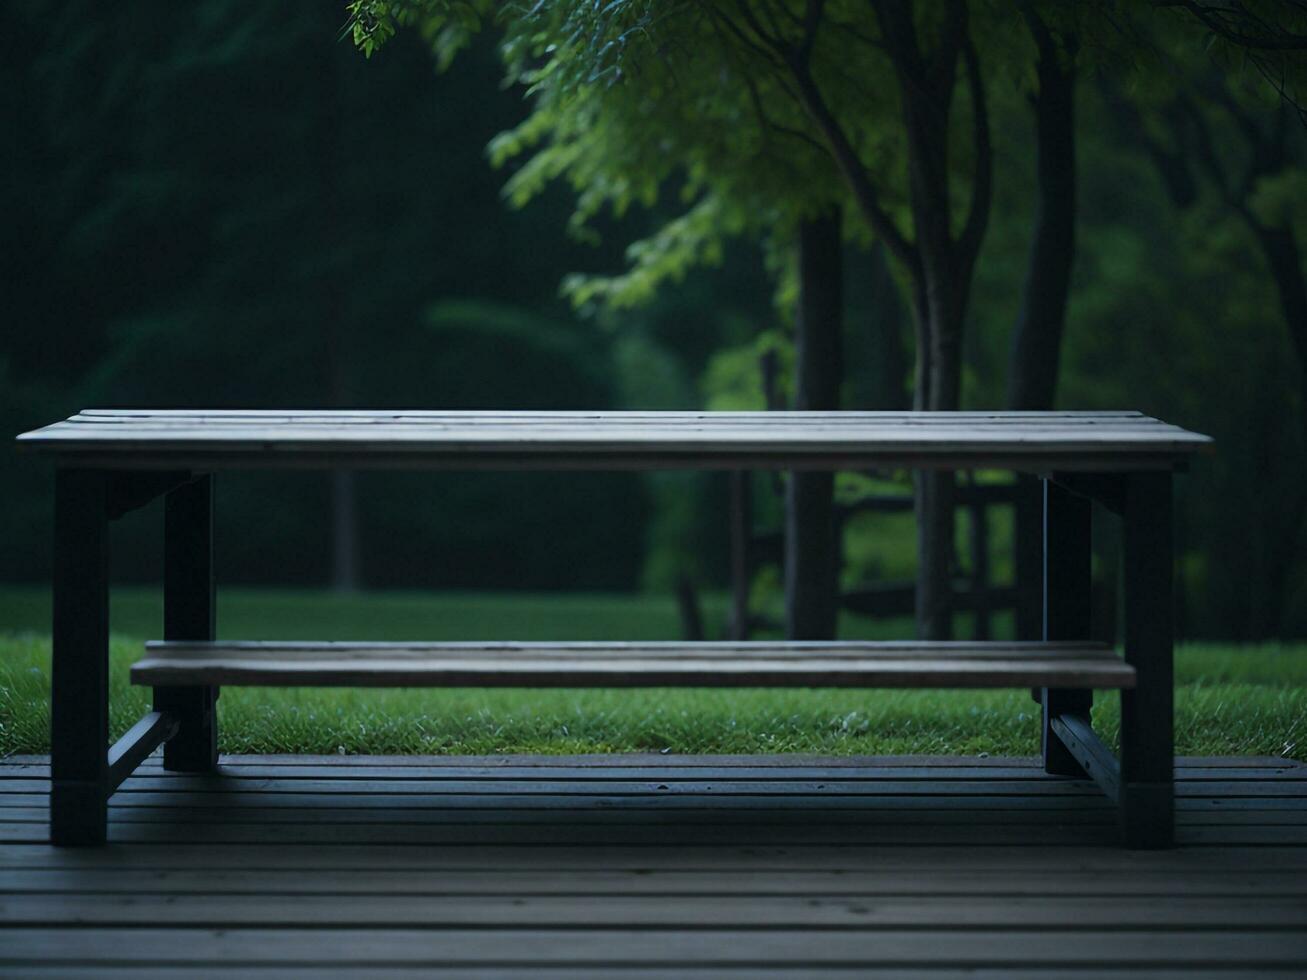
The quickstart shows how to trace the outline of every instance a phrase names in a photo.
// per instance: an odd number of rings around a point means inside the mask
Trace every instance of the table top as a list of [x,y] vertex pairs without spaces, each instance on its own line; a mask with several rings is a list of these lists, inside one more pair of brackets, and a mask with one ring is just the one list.
[[19,448],[53,457],[59,465],[119,469],[350,468],[541,469],[837,469],[894,466],[954,469],[990,467],[1035,472],[1054,470],[1110,471],[1177,468],[1212,439],[1136,412],[730,412],[87,409],[68,419],[18,436]]

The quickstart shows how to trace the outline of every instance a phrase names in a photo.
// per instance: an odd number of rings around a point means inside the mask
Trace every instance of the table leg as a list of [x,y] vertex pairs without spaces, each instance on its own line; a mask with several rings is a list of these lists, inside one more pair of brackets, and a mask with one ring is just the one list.
[[1124,655],[1137,672],[1137,687],[1122,691],[1121,724],[1121,823],[1127,847],[1160,848],[1172,846],[1174,830],[1173,687],[1173,548],[1171,473],[1133,473],[1125,477],[1124,512]]
[[61,470],[56,473],[53,573],[50,835],[54,845],[98,845],[106,840],[108,785],[108,590],[109,546],[107,505],[109,476],[101,471]]
[[[1091,542],[1092,508],[1090,500],[1046,479],[1043,483],[1044,519],[1043,576],[1043,639],[1048,640],[1088,640],[1092,632],[1091,597]],[[1092,702],[1092,690],[1046,689],[1041,690],[1042,714],[1042,754],[1045,771],[1051,774],[1085,777],[1085,770],[1051,729],[1052,719],[1064,714],[1081,716],[1088,724]]]
[[[213,477],[206,474],[169,492],[165,499],[164,636],[165,640],[212,641],[216,634],[216,601],[213,568]],[[215,769],[217,761],[216,687],[209,686],[154,687],[154,710],[173,715],[179,722],[178,732],[164,745],[164,767],[170,771],[205,772]]]

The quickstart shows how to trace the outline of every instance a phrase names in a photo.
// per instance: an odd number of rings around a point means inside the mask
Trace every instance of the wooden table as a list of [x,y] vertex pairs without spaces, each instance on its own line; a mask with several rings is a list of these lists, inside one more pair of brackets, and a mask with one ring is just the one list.
[[[166,769],[208,772],[216,763],[216,697],[222,685],[555,686],[792,686],[1037,687],[1042,695],[1044,769],[1062,775],[1090,775],[1119,805],[1124,840],[1132,847],[1168,847],[1173,835],[1171,477],[1208,438],[1133,412],[1029,413],[809,413],[90,410],[19,437],[19,447],[48,456],[56,466],[53,636],[51,836],[56,844],[93,844],[105,841],[108,797],[160,743]],[[213,569],[213,475],[217,470],[281,468],[517,469],[845,469],[891,466],[949,469],[1004,468],[1041,477],[1044,489],[1044,618],[1042,637],[992,643],[345,644],[225,643],[216,641]],[[162,495],[165,521],[164,636],[133,669],[133,682],[154,687],[153,711],[108,748],[108,523]],[[1089,640],[1091,500],[1120,516],[1124,529],[1124,658]],[[1091,730],[1088,713],[1093,689],[1121,689],[1122,719],[1119,763]]]

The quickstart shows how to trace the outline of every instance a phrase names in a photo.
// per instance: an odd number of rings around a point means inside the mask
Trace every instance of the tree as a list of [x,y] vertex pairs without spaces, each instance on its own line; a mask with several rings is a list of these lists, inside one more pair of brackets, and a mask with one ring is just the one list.
[[[661,282],[682,277],[689,266],[718,260],[725,236],[765,238],[773,254],[797,265],[798,299],[794,318],[797,356],[796,408],[839,408],[843,366],[839,351],[843,326],[840,278],[843,194],[837,177],[819,147],[799,129],[803,123],[767,107],[777,101],[770,82],[747,77],[731,48],[717,48],[725,64],[672,54],[644,65],[638,87],[576,79],[559,81],[569,63],[556,52],[542,69],[522,54],[515,24],[506,25],[505,51],[511,76],[534,88],[531,117],[491,145],[496,162],[531,154],[505,187],[510,200],[520,205],[539,194],[551,179],[568,179],[579,195],[573,228],[586,235],[602,208],[622,214],[635,202],[650,207],[672,186],[691,207],[630,247],[631,269],[619,276],[571,278],[565,286],[578,305],[618,310],[649,298]],[[836,629],[838,556],[832,478],[823,474],[793,473],[787,482],[787,632],[796,639],[833,638]],[[443,5],[428,5],[426,27],[437,51],[457,48],[459,34],[477,26]],[[551,45],[565,44],[566,18],[536,19],[532,52],[548,37]],[[721,41],[717,27],[700,20],[695,43]],[[715,77],[723,67],[732,81],[718,88]]]
[[1210,0],[1153,0],[1153,7],[1177,12],[1202,27],[1208,35],[1208,46],[1217,62],[1238,68],[1249,65],[1273,91],[1307,123],[1307,108],[1303,102],[1307,89],[1307,59],[1302,56],[1307,50],[1307,5],[1300,0],[1235,0],[1231,2],[1214,2]]
[[[798,237],[799,294],[796,321],[796,377],[794,407],[800,410],[830,411],[838,409],[843,372],[843,308],[841,215],[835,209],[801,224]],[[787,636],[792,639],[834,639],[838,613],[839,548],[833,473],[792,471],[786,486],[786,522],[785,579]]]
[[[1186,85],[1171,92],[1160,104],[1135,105],[1113,91],[1108,94],[1124,127],[1147,151],[1177,208],[1190,209],[1198,205],[1203,183],[1244,227],[1261,254],[1277,295],[1281,319],[1297,362],[1299,426],[1307,442],[1307,280],[1298,231],[1307,217],[1300,204],[1307,192],[1303,131],[1290,121],[1295,110],[1283,101],[1272,108],[1234,85],[1211,65],[1191,65]],[[1277,635],[1283,623],[1289,576],[1297,558],[1299,532],[1307,515],[1307,485],[1300,484],[1287,509],[1284,532],[1272,538],[1265,561],[1268,581],[1249,632],[1257,639]]]
[[[920,410],[955,410],[960,407],[963,326],[971,278],[987,222],[991,190],[991,152],[987,109],[976,44],[971,36],[967,4],[946,2],[938,19],[921,13],[909,1],[873,4],[873,17],[856,14],[842,20],[821,0],[810,0],[798,14],[770,15],[740,4],[738,20],[718,8],[711,11],[756,59],[759,70],[771,70],[806,114],[835,162],[867,226],[897,259],[909,277],[917,337],[914,406]],[[907,203],[914,231],[910,235],[886,208],[888,177],[870,162],[825,84],[833,65],[823,62],[818,42],[833,35],[841,39],[829,62],[847,61],[850,49],[862,45],[884,53],[900,99],[899,114],[907,145]],[[918,578],[916,591],[918,633],[925,639],[947,638],[951,631],[951,572],[953,541],[952,474],[926,471],[917,475]],[[950,166],[951,111],[960,69],[965,76],[971,111],[973,171],[966,217],[956,231]]]
[[[683,166],[692,192],[716,184],[707,163],[736,134],[710,128],[752,103],[767,138],[783,135],[820,154],[837,175],[865,230],[884,244],[908,280],[916,333],[914,405],[921,410],[951,410],[960,407],[963,328],[971,279],[988,218],[992,176],[988,111],[969,5],[959,0],[930,5],[891,0],[871,4],[698,2],[673,7],[644,0],[621,0],[603,5],[542,6],[501,15],[512,76],[530,85],[537,102],[527,137],[551,140],[517,175],[529,180],[567,175],[580,192],[580,214],[592,214],[600,202],[630,197],[634,187],[651,200],[658,192],[647,158],[632,159],[629,146],[648,147],[630,123],[643,118],[676,125],[649,125],[659,142],[652,149]],[[918,631],[927,638],[947,637],[951,627],[952,477],[935,472],[918,475]],[[461,36],[478,25],[486,6],[423,0],[402,4],[358,0],[351,6],[355,41],[368,52],[403,24],[419,25],[445,51],[456,49]],[[954,99],[962,88],[967,92],[965,139],[956,134]],[[763,176],[744,197],[764,198],[769,181]]]

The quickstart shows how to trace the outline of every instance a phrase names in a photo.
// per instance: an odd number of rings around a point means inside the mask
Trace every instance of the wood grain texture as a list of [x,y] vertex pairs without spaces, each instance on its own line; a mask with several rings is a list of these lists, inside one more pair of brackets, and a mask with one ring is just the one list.
[[731,467],[823,468],[894,463],[955,468],[1011,465],[1015,468],[1108,469],[1123,470],[1173,467],[1211,443],[1206,437],[1134,412],[1021,413],[1017,412],[456,412],[442,411],[90,410],[18,437],[21,448],[56,454],[62,460],[114,467],[379,466],[606,468]]
[[839,641],[780,643],[524,643],[156,642],[148,644],[146,656],[131,667],[132,683],[155,686],[202,684],[229,686],[534,687],[956,687],[960,688],[1043,687],[1127,688],[1134,684],[1133,671],[1105,645],[1088,643],[882,643]]
[[379,929],[234,929],[82,928],[62,930],[57,951],[43,930],[14,930],[2,955],[14,965],[52,959],[63,963],[89,957],[105,963],[175,965],[180,950],[189,959],[232,969],[257,963],[299,965],[316,960],[363,967],[501,964],[570,966],[597,969],[613,963],[677,969],[681,964],[765,968],[775,965],[848,966],[854,964],[1040,967],[1052,962],[1123,970],[1133,965],[1257,966],[1284,970],[1301,966],[1307,953],[1307,939],[1292,932],[1244,932],[1235,928],[1174,933],[1163,930],[1080,930],[1072,937],[1042,929],[1008,931],[944,927],[924,932],[913,930],[695,929],[673,932],[636,926],[626,929],[545,929],[534,927],[479,930]]
[[724,903],[717,896],[677,895],[551,894],[525,897],[509,893],[494,895],[357,895],[348,903],[334,895],[276,894],[227,895],[156,893],[147,890],[130,902],[106,901],[99,895],[82,893],[13,897],[0,894],[0,919],[15,925],[48,927],[71,924],[100,927],[179,926],[202,927],[220,921],[224,928],[330,927],[451,928],[495,927],[510,917],[528,919],[538,926],[568,927],[582,921],[593,927],[704,928],[750,929],[764,927],[846,930],[937,927],[1006,928],[1018,921],[1031,928],[1055,927],[1076,918],[1087,928],[1131,928],[1289,930],[1307,921],[1307,896],[1263,897],[1244,893],[1235,904],[1226,896],[1174,896],[1164,904],[1124,910],[1116,897],[1058,896],[1008,896],[1003,903],[986,903],[973,896],[910,896],[805,890],[801,895],[739,895]]

